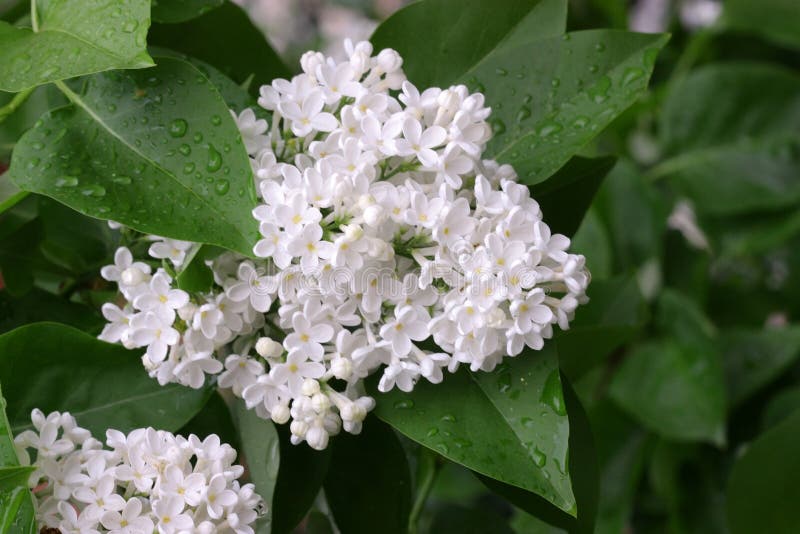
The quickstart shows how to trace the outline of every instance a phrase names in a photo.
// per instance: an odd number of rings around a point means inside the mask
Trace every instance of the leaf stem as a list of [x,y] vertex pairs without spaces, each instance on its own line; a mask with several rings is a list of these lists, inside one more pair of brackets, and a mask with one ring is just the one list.
[[27,99],[34,89],[33,87],[16,93],[10,102],[4,106],[0,107],[0,123],[1,123],[18,109]]
[[420,451],[418,459],[418,481],[416,495],[409,517],[409,521],[408,530],[409,534],[417,534],[420,516],[424,508],[437,475],[442,465],[436,453],[425,447],[420,447]]

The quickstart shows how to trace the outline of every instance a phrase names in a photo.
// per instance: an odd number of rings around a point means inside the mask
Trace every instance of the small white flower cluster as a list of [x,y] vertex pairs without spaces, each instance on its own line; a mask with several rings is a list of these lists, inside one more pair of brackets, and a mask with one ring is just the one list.
[[[363,379],[382,368],[379,390],[411,390],[420,376],[436,384],[464,363],[473,371],[490,371],[506,356],[517,356],[525,346],[539,350],[556,325],[566,330],[577,306],[587,300],[585,292],[590,279],[583,256],[568,253],[569,238],[552,235],[527,187],[517,183],[513,168],[480,157],[491,134],[483,94],[470,94],[465,86],[419,90],[404,78],[398,53],[387,49],[373,56],[370,43],[346,44],[349,59],[340,62],[309,51],[301,59],[303,74],[262,87],[259,105],[271,112],[271,126],[249,109],[235,116],[252,163],[261,204],[253,210],[262,237],[253,250],[258,262],[227,252],[210,263],[216,284],[211,293],[192,295],[174,289],[164,268],[153,274],[124,248],[103,275],[117,282],[128,302],[123,309],[107,304],[104,313],[111,322],[101,337],[146,349],[145,365],[162,383],[174,381],[199,388],[206,374],[219,374],[219,386],[231,388],[262,416],[282,423],[292,419],[293,442],[305,441],[321,449],[340,428],[357,433],[374,400],[364,394]],[[150,255],[180,265],[192,244],[161,239],[151,246]]]
[[233,464],[237,452],[214,434],[201,441],[195,434],[186,438],[150,428],[137,429],[127,434],[109,429],[106,434],[107,449],[85,429],[78,427],[74,418],[68,413],[53,412],[45,415],[38,408],[31,413],[34,430],[25,430],[14,439],[17,452],[24,465],[31,465],[30,449],[35,453],[29,484],[37,501],[37,523],[41,526],[58,529],[64,533],[96,534],[102,532],[117,534],[227,533],[253,534],[252,524],[265,506],[252,484],[240,485],[237,480],[243,473],[243,466]]

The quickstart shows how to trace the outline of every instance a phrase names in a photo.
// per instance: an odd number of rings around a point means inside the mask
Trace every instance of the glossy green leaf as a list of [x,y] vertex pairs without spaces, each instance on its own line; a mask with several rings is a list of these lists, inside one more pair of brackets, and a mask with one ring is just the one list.
[[429,533],[434,534],[515,534],[513,530],[504,516],[487,506],[475,506],[469,507],[458,504],[447,504],[438,508],[433,518]]
[[538,202],[545,218],[553,233],[561,233],[571,238],[580,225],[605,176],[614,166],[616,158],[612,157],[590,158],[575,157],[548,179],[530,188],[532,197]]
[[154,64],[145,49],[150,16],[150,2],[146,0],[130,0],[125,5],[101,0],[33,0],[37,6],[38,32],[34,33],[31,29],[15,27],[0,20],[0,91],[17,92],[49,82],[114,69],[150,67]]
[[756,439],[746,450],[733,467],[727,487],[727,506],[728,526],[733,534],[750,534],[758,532],[768,532],[772,534],[790,534],[798,531],[797,503],[800,498],[800,487],[797,483],[797,474],[800,470],[800,420],[800,411],[794,414]]
[[250,481],[255,484],[257,493],[262,497],[267,505],[266,514],[258,520],[256,530],[259,534],[271,532],[273,519],[277,512],[271,504],[274,500],[274,492],[281,461],[278,434],[272,421],[260,418],[254,411],[246,408],[243,401],[237,399],[231,406],[234,423],[241,446],[240,453],[244,456],[248,469]]
[[[74,105],[50,112],[21,139],[14,152],[10,173],[18,187],[50,196],[87,215],[118,221],[140,231],[181,239],[214,244],[249,255],[257,234],[257,226],[250,213],[256,202],[250,164],[237,128],[220,94],[198,70],[184,61],[172,58],[160,58],[158,66],[150,70],[100,74],[87,79],[81,92],[67,91]],[[198,217],[205,217],[203,225],[197,225]]]
[[28,479],[33,469],[32,467],[6,467],[0,469],[0,534],[33,534],[37,531],[35,517],[35,510],[32,495],[27,485]]
[[34,505],[33,498],[28,488],[28,479],[33,467],[21,467],[13,443],[13,434],[6,413],[6,402],[0,390],[0,534],[34,533],[36,525],[34,519]]
[[311,508],[314,501],[321,489],[330,463],[331,446],[322,451],[315,451],[306,444],[292,445],[289,440],[290,433],[287,425],[278,425],[280,456],[280,465],[272,502],[272,534],[289,534],[301,522]]
[[671,91],[665,101],[660,123],[662,142],[670,158],[658,165],[651,173],[658,177],[669,177],[679,190],[693,200],[698,211],[716,215],[736,214],[757,210],[776,209],[794,204],[800,199],[800,186],[796,179],[800,166],[800,77],[794,72],[771,65],[752,63],[715,64],[698,70]]
[[224,0],[153,0],[151,10],[153,20],[157,22],[173,23],[186,21],[202,15],[209,12],[222,5]]
[[567,466],[569,424],[559,376],[556,351],[553,343],[548,343],[541,352],[525,351],[517,357],[507,359],[492,373],[471,373],[464,369],[445,377],[442,384],[418,383],[412,393],[407,394],[395,389],[387,393],[376,393],[376,415],[410,438],[450,459],[484,475],[535,493],[571,515],[577,514]]
[[241,8],[228,0],[222,6],[201,16],[181,24],[155,24],[151,29],[149,36],[149,43],[172,49],[209,63],[240,84],[250,79],[250,89],[252,94],[258,94],[258,89],[261,85],[268,84],[275,78],[287,78],[291,76],[291,72],[271,47],[262,32],[254,26],[247,14]]
[[789,327],[778,329],[755,330],[739,329],[721,332],[719,339],[724,362],[726,379],[730,405],[737,405],[774,380],[794,362],[800,357],[800,327]]
[[564,399],[569,416],[570,433],[569,438],[569,455],[568,460],[579,517],[574,517],[558,509],[538,495],[484,476],[479,477],[490,489],[521,509],[554,526],[562,528],[573,534],[585,533],[590,534],[594,532],[598,501],[598,469],[592,429],[586,413],[571,385],[562,378],[564,389]]
[[340,530],[349,534],[372,534],[378,524],[382,533],[391,534],[407,534],[411,499],[411,477],[405,452],[393,430],[386,424],[374,418],[365,421],[360,435],[342,434],[331,441],[332,450],[330,463],[324,485],[326,499],[336,523]]
[[212,270],[205,264],[206,260],[212,259],[224,251],[220,248],[208,245],[204,245],[195,250],[193,256],[187,259],[188,261],[176,277],[177,284],[179,288],[192,293],[209,291],[214,282]]
[[574,381],[577,380],[594,366],[601,362],[618,348],[630,341],[643,326],[649,316],[635,277],[618,277],[610,280],[596,280],[591,283],[586,294],[591,298],[588,304],[578,309],[569,330],[559,333],[557,339],[561,369]]
[[56,322],[72,326],[84,332],[99,333],[106,322],[96,309],[64,299],[38,288],[34,288],[29,292],[17,298],[4,291],[0,292],[0,333],[4,333],[33,322],[49,321]]
[[798,16],[798,3],[794,0],[760,0],[756,2],[749,0],[726,0],[724,4],[723,23],[727,27],[739,30],[744,30],[758,34],[779,44],[796,48],[800,48],[800,16]]
[[54,323],[34,323],[0,335],[0,376],[8,406],[8,414],[14,433],[30,426],[30,413],[36,407],[47,413],[51,411],[69,411],[77,420],[80,425],[92,431],[93,435],[102,437],[109,427],[125,432],[137,428],[150,426],[169,431],[176,431],[194,416],[206,402],[212,389],[193,390],[174,384],[162,387],[153,379],[149,378],[141,363],[141,353],[104,342],[71,327]]
[[522,183],[535,184],[548,178],[639,97],[645,89],[659,50],[668,41],[666,36],[655,34],[638,34],[614,30],[591,30],[572,33],[510,48],[502,47],[466,73],[460,80],[485,94],[487,102],[493,109],[490,121],[495,134],[489,144],[487,154],[501,162],[513,165]]
[[709,346],[685,344],[678,339],[667,339],[659,341],[650,341],[638,346],[629,353],[615,375],[609,391],[614,400],[641,424],[667,438],[678,440],[706,440],[720,445],[724,442],[725,394],[719,355]]
[[370,39],[376,49],[392,48],[398,51],[404,59],[403,69],[410,80],[419,87],[446,86],[454,83],[498,47],[512,47],[563,34],[565,30],[567,1],[563,0],[513,0],[505,2],[502,9],[488,2],[471,2],[467,4],[460,0],[430,0],[412,4],[398,11],[380,25]]

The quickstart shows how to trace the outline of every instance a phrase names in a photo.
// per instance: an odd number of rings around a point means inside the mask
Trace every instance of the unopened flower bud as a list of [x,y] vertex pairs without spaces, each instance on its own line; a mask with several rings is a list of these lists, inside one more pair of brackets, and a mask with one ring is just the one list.
[[310,378],[306,378],[303,383],[301,389],[301,393],[306,396],[310,397],[320,392],[320,388],[319,383],[315,380]]

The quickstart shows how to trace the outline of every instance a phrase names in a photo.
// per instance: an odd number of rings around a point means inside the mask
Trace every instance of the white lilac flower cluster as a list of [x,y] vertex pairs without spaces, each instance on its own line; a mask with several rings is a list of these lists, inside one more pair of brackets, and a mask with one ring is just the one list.
[[[64,533],[97,534],[103,532],[118,534],[226,533],[253,534],[252,524],[263,511],[264,503],[251,484],[240,485],[237,480],[243,473],[243,466],[233,464],[237,452],[214,434],[201,441],[195,434],[186,438],[150,428],[136,429],[127,434],[116,430],[106,431],[106,448],[85,429],[80,428],[69,413],[53,412],[45,416],[39,409],[32,411],[33,430],[22,431],[15,439],[15,446],[23,464],[36,467],[28,482],[37,501],[37,523],[43,527],[58,529]],[[31,465],[30,450],[35,454]]]
[[[258,262],[228,252],[210,262],[216,284],[211,292],[193,295],[177,289],[167,270],[135,262],[126,248],[102,274],[118,284],[128,303],[121,309],[109,303],[103,310],[110,323],[101,338],[147,349],[144,366],[160,381],[199,387],[209,373],[262,416],[283,424],[291,418],[292,441],[321,449],[340,428],[356,434],[375,401],[364,393],[363,378],[380,371],[379,390],[411,390],[421,377],[436,384],[462,364],[474,371],[490,371],[506,356],[518,356],[525,346],[539,350],[556,325],[566,330],[577,306],[585,301],[589,276],[583,256],[568,253],[569,238],[551,233],[527,187],[517,183],[513,168],[480,157],[491,134],[483,96],[462,86],[419,90],[404,78],[398,53],[386,48],[373,57],[370,43],[346,44],[348,57],[343,63],[310,51],[301,58],[303,74],[262,87],[258,104],[271,113],[271,126],[249,109],[235,117],[251,160],[261,204],[253,210],[262,237],[253,250]],[[160,238],[151,246],[149,255],[179,269],[194,245]]]

